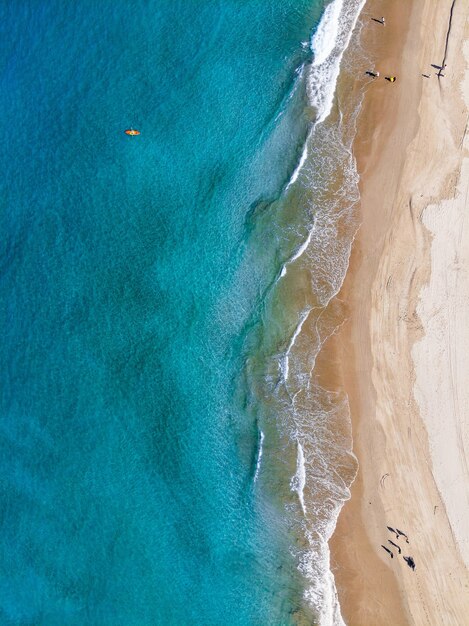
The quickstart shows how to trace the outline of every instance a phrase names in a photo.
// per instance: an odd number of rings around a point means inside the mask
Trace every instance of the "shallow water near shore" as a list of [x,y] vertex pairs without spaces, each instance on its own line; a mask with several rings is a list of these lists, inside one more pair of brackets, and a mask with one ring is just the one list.
[[[309,0],[264,4],[141,2],[133,3],[26,3],[0,8],[3,76],[2,121],[17,129],[2,153],[2,312],[4,336],[0,438],[2,481],[0,616],[3,624],[284,624],[340,621],[325,539],[356,468],[349,441],[346,399],[313,385],[311,377],[317,352],[336,322],[324,310],[342,282],[355,229],[356,176],[347,133],[337,110],[329,116],[340,57],[360,4],[335,0],[324,13],[324,2]],[[126,137],[127,127],[139,128],[140,137]]]

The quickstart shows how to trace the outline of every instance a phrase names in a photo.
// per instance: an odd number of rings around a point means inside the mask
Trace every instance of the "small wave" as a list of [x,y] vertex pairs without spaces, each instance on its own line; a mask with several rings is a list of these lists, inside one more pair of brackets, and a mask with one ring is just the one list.
[[297,466],[295,475],[291,478],[291,487],[292,491],[296,491],[298,495],[301,507],[304,515],[306,515],[306,512],[304,500],[304,488],[306,480],[306,475],[304,455],[303,449],[300,443],[301,442],[297,442]]
[[308,153],[308,145],[306,141],[299,161],[289,181],[285,188],[285,191],[297,180],[299,173],[307,159]]
[[291,338],[288,346],[284,356],[282,368],[283,377],[285,382],[287,381],[289,374],[289,356],[297,338],[301,331],[303,326],[311,311],[311,308],[307,308],[300,316],[299,321]]
[[316,123],[323,122],[328,116],[332,108],[336,85],[339,74],[341,60],[349,42],[360,12],[366,0],[351,0],[347,3],[342,0],[333,0],[327,7],[315,32],[312,37],[310,46],[314,56],[309,77],[309,96],[311,104],[316,108],[317,114]]
[[305,67],[305,63],[302,63],[295,71],[295,78],[291,89],[285,99],[282,105],[281,109],[274,119],[276,123],[284,114],[286,110],[286,106],[292,99],[303,80],[304,76]]
[[302,256],[310,244],[314,228],[314,227],[309,231],[306,239],[293,254],[284,264],[282,268],[280,276],[284,277],[287,271],[287,266],[295,261]]
[[314,55],[313,66],[321,65],[330,55],[333,51],[339,36],[339,26],[340,18],[343,7],[343,0],[335,0],[328,5],[325,10],[321,21],[311,42],[311,49]]
[[289,263],[293,263],[295,261],[305,252],[311,241],[312,234],[313,230],[311,229],[308,234],[307,238],[303,244],[302,244],[289,260]]
[[264,434],[262,431],[259,431],[260,436],[259,441],[258,455],[255,473],[254,478],[254,482],[256,482],[257,481],[261,465],[261,461],[263,452],[263,448]]

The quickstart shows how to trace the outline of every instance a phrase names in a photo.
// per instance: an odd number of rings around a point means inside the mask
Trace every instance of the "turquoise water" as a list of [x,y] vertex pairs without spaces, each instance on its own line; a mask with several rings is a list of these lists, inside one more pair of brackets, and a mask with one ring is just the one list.
[[[170,0],[47,2],[29,0],[3,2],[0,8],[1,123],[4,141],[1,153],[1,310],[2,320],[0,456],[1,495],[0,576],[0,623],[5,624],[136,624],[288,624],[307,612],[302,600],[304,584],[289,546],[296,540],[266,472],[256,475],[261,439],[258,418],[264,398],[256,396],[245,374],[259,341],[266,292],[299,239],[285,237],[275,211],[264,212],[281,193],[297,164],[307,132],[306,95],[299,68],[311,58],[307,42],[321,14],[323,2],[313,0],[185,1]],[[132,126],[142,131],[140,137],[127,137],[122,130]]]

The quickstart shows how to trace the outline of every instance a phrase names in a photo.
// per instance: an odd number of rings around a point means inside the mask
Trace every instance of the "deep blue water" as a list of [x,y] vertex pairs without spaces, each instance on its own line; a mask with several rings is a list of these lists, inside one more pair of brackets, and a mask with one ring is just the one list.
[[[280,268],[275,219],[264,237],[255,224],[259,212],[281,192],[297,161],[306,130],[304,91],[295,72],[308,56],[301,42],[308,40],[324,3],[312,0],[200,0],[68,1],[8,0],[0,4],[1,149],[1,315],[2,319],[0,457],[0,624],[187,625],[290,624],[301,603],[301,580],[289,551],[291,537],[282,511],[269,496],[268,478],[253,483],[259,440],[255,406],[263,398],[253,398],[242,374],[253,344],[245,339],[262,318],[262,296]],[[140,137],[127,137],[123,131],[131,125],[141,131]]]

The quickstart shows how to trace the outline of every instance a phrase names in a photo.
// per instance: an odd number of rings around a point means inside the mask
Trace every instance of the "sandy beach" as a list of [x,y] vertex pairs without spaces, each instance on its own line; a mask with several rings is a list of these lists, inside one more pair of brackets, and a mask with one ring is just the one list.
[[[469,623],[469,219],[469,140],[467,133],[469,98],[469,4],[466,0],[413,0],[404,6],[397,0],[369,0],[363,12],[364,29],[362,41],[381,76],[368,85],[354,148],[360,174],[361,225],[352,253],[350,267],[339,298],[346,304],[347,322],[325,351],[339,370],[338,378],[349,396],[353,427],[354,450],[359,462],[359,473],[352,487],[352,496],[342,509],[331,545],[331,561],[344,619],[349,626],[421,625],[428,624],[463,625]],[[386,530],[388,525],[407,533],[410,543]],[[415,572],[407,565],[402,556],[412,556],[416,565]],[[385,27],[372,21],[371,17],[386,17]],[[396,83],[385,82],[384,75],[397,75]],[[393,552],[393,558],[382,549],[382,544]],[[399,544],[402,554],[389,541]]]

